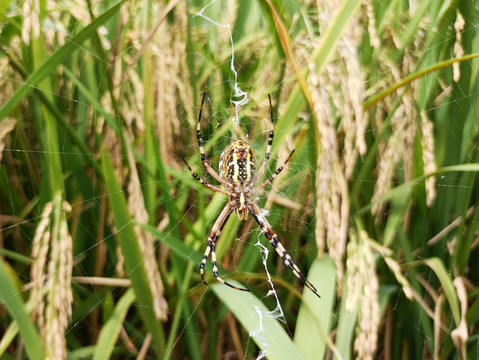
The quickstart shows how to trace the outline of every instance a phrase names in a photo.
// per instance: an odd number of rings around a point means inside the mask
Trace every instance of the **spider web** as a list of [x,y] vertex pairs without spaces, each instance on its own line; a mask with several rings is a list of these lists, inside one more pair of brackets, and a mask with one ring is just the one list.
[[[233,89],[231,97],[231,102],[234,106],[235,115],[230,119],[225,120],[223,116],[225,109],[213,109],[212,115],[208,118],[202,119],[206,122],[210,122],[218,131],[226,121],[238,122],[241,125],[248,121],[252,122],[259,121],[268,121],[267,106],[264,106],[265,110],[265,114],[264,118],[254,120],[240,119],[241,111],[248,103],[248,95],[247,91],[242,90],[238,80],[238,73],[242,70],[237,70],[238,66],[235,62],[235,47],[231,30],[231,23],[225,23],[220,19],[213,19],[208,16],[208,8],[220,0],[213,0],[194,15],[194,21],[204,21],[210,26],[215,26],[223,31],[227,31],[231,46],[231,71],[233,75]],[[245,233],[244,237],[238,238],[233,247],[233,254],[235,250],[236,243],[247,243],[251,233],[258,232],[258,240],[256,244],[248,244],[244,246],[255,246],[261,255],[263,262],[266,274],[268,286],[268,290],[264,296],[274,299],[271,307],[273,310],[265,312],[256,307],[252,306],[250,311],[257,314],[258,322],[257,330],[249,332],[250,339],[261,342],[266,342],[263,332],[263,317],[272,317],[282,322],[286,323],[284,316],[283,310],[278,298],[278,294],[273,284],[267,264],[269,253],[268,243],[265,247],[261,242],[265,239],[258,227]],[[4,156],[2,159],[2,176],[6,179],[5,186],[2,190],[7,194],[6,197],[9,201],[2,205],[3,209],[10,208],[2,212],[10,214],[16,214],[15,201],[13,198],[13,188],[15,185],[9,182],[8,165]],[[78,266],[84,273],[87,277],[92,275],[83,264],[82,260],[94,253],[99,247],[108,243],[115,234],[110,234],[103,237],[101,242],[92,244],[76,254],[74,261],[78,262]],[[422,332],[420,320],[416,322],[410,320],[409,313],[403,308],[397,306],[405,295],[399,291],[396,300],[391,302],[392,308],[388,311],[401,318],[405,321],[409,321],[412,328]],[[458,180],[464,180],[453,175],[446,174],[441,176],[438,180],[438,187],[463,188],[464,193],[472,188],[468,182],[458,183]],[[171,352],[175,351],[175,347],[182,342],[185,335],[188,331],[187,324],[193,320],[197,314],[196,309],[203,301],[211,301],[205,300],[206,288],[196,305],[192,310],[190,318],[186,319],[186,323],[182,326],[174,343],[172,348],[166,350]],[[14,222],[9,225],[2,227],[2,233],[6,235],[13,231],[17,231],[26,238],[28,235],[21,226],[27,223],[36,223],[39,218],[31,217],[19,222]],[[11,143],[3,151],[12,154],[19,153],[24,157],[44,156],[44,154],[39,154],[37,150],[26,150],[13,139]],[[289,229],[295,232],[300,233],[305,231],[314,235],[314,229],[309,221],[302,218],[297,217],[289,225]],[[107,307],[115,304],[112,300],[112,295],[117,288],[113,287],[107,293],[98,291],[98,299],[96,303],[90,305],[92,311],[97,308],[99,304]],[[83,321],[90,312],[86,312],[84,316],[70,323],[68,333],[72,332],[80,328],[84,328],[93,332],[98,329],[92,325],[90,329]],[[91,198],[86,199],[79,201],[72,201],[72,206],[87,205],[91,202],[100,203],[107,194],[100,196],[93,194]],[[296,172],[301,172],[304,164],[307,161],[301,157],[297,158],[295,156],[289,164]],[[69,149],[63,148],[60,155],[65,162],[71,161],[75,161],[75,153]],[[279,194],[286,198],[295,193],[295,189],[291,187],[286,186],[280,189],[275,189]],[[26,180],[32,183],[31,189],[32,197],[36,197],[34,182],[36,175],[27,171]],[[191,211],[198,207],[206,206],[203,201],[199,196],[192,203],[185,216]],[[263,358],[275,351],[265,343],[264,349],[257,354],[257,358]],[[97,237],[81,222],[79,215],[76,219],[83,231],[94,239]],[[177,146],[180,150],[197,147],[197,143],[193,140],[184,147],[181,145]],[[268,218],[279,218],[281,213],[277,210],[273,209],[268,214]],[[29,280],[23,271],[17,271],[17,275],[26,282]],[[432,270],[426,279],[424,279],[426,284],[434,282]],[[464,97],[472,100],[477,94],[468,93],[464,88]],[[4,82],[9,82],[16,83],[18,80],[1,75]],[[205,242],[202,242],[195,250],[201,254],[204,250]],[[441,111],[441,106],[446,106],[441,104],[434,108],[426,110],[432,112],[437,112]],[[228,142],[230,139],[230,135],[221,135],[221,142]],[[97,56],[91,50],[79,45],[80,50],[89,52],[93,56]],[[281,233],[282,240],[285,244],[289,243],[286,233]],[[64,35],[65,29],[55,29],[54,32],[59,35]],[[424,244],[430,238],[425,229],[424,238]],[[34,204],[39,215],[42,210],[38,204]],[[294,77],[291,72],[288,78],[283,81],[291,81]],[[183,126],[188,127],[187,121],[178,120]],[[173,154],[170,160],[179,160],[179,156]],[[473,155],[466,152],[466,157],[473,161]],[[374,128],[366,131],[370,132],[381,130],[378,128]],[[181,315],[170,312],[169,316],[173,317]],[[71,101],[78,102],[78,99],[72,95]],[[311,114],[307,113],[301,115],[308,119]],[[220,149],[213,149],[217,152],[213,154],[216,158]],[[434,200],[431,210],[438,206]],[[183,219],[178,219],[176,226],[180,225]],[[365,81],[368,82],[374,82],[373,77]],[[288,281],[292,280],[295,276],[289,275]],[[286,247],[290,253],[296,250]],[[370,181],[355,178],[355,181]],[[424,245],[420,250],[426,250],[427,245]],[[299,268],[304,268],[305,263],[301,263]],[[281,162],[282,158],[278,156],[277,162]],[[178,193],[177,198],[185,194],[183,193]],[[427,229],[430,224],[426,222],[425,227]],[[426,52],[435,50],[431,48],[426,50]],[[307,174],[315,178],[316,174]],[[220,335],[214,334],[208,335],[217,337]],[[203,134],[207,143],[208,137]],[[464,33],[472,29],[464,29]],[[452,39],[445,39],[444,42],[450,41]],[[284,6],[287,6],[286,2],[282,2]],[[190,176],[185,172],[183,176]],[[421,255],[418,255],[417,259],[421,259]],[[196,113],[199,107],[195,107]],[[473,131],[477,132],[477,126]],[[263,139],[267,141],[267,135]],[[194,151],[195,154],[198,155],[198,151]],[[49,24],[42,24],[43,27]],[[397,65],[398,69],[402,64]],[[139,185],[144,186],[145,182]],[[254,100],[259,102],[264,100]],[[98,154],[90,153],[94,156]],[[423,54],[417,54],[418,57]],[[8,242],[5,247],[9,246]],[[260,154],[257,154],[260,159]],[[150,9],[147,11],[154,11]],[[137,343],[138,346],[142,344]],[[49,94],[55,96],[55,94]]]

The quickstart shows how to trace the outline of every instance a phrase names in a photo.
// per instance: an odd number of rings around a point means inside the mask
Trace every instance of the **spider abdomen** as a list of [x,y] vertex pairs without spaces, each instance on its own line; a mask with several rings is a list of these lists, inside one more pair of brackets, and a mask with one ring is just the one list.
[[246,183],[251,181],[254,179],[256,168],[256,158],[253,150],[251,146],[243,140],[236,140],[227,145],[227,146],[221,155],[219,166],[220,173],[219,174],[222,178],[231,183]]

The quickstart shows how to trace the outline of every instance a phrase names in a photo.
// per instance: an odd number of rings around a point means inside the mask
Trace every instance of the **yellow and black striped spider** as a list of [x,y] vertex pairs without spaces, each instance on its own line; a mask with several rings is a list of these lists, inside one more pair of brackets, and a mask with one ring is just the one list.
[[252,148],[245,140],[236,140],[227,145],[220,158],[219,169],[219,174],[214,170],[206,159],[200,129],[203,106],[206,92],[202,99],[197,126],[197,138],[202,162],[205,170],[224,186],[224,190],[214,185],[208,183],[197,175],[191,168],[185,158],[183,160],[193,177],[209,189],[227,195],[229,200],[214,224],[207,240],[208,244],[200,267],[200,271],[203,282],[207,285],[204,275],[204,269],[208,257],[211,251],[214,277],[222,283],[238,290],[249,291],[249,289],[239,288],[228,283],[218,275],[218,269],[216,260],[215,245],[225,224],[232,212],[236,210],[239,220],[246,220],[249,211],[259,225],[261,230],[287,266],[297,278],[316,295],[320,297],[316,289],[299,269],[281,243],[267,220],[253,200],[252,196],[270,183],[283,169],[290,159],[295,150],[292,150],[284,164],[277,169],[272,176],[255,188],[266,168],[270,155],[274,134],[273,109],[270,94],[269,99],[271,119],[271,125],[265,158],[256,174],[256,158]]

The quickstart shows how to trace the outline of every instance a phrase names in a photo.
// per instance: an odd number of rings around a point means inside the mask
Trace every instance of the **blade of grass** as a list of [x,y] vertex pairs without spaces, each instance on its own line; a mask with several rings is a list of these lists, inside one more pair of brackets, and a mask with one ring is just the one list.
[[406,77],[402,80],[385,89],[364,102],[363,106],[364,112],[370,109],[385,97],[391,94],[400,88],[410,83],[415,80],[423,77],[428,74],[442,69],[452,65],[452,64],[474,59],[479,57],[479,53],[474,53],[476,54],[472,54],[457,58],[445,60],[427,68],[416,72]]
[[115,344],[118,338],[123,322],[130,307],[136,298],[133,289],[128,289],[117,303],[111,316],[101,330],[95,349],[93,357],[94,360],[106,359],[110,359]]
[[91,92],[69,69],[65,67],[63,70],[64,74],[70,79],[75,86],[85,97],[93,108],[94,109],[104,116],[105,119],[112,129],[118,134],[120,130],[118,126],[117,121],[114,116],[113,116],[107,111],[103,107],[98,101],[95,96]]
[[0,260],[0,277],[1,281],[0,292],[0,303],[6,306],[7,309],[11,315],[16,321],[23,341],[28,354],[31,359],[43,359],[44,355],[44,348],[38,332],[35,326],[31,320],[28,312],[22,300],[21,293],[22,292],[17,289],[9,271],[3,260]]
[[[187,293],[193,268],[193,265],[190,261],[187,265],[185,276],[187,280],[182,282],[179,291],[177,304],[170,329],[166,346],[166,355],[165,360],[167,360],[171,358],[178,334],[178,329],[183,316],[184,315],[189,315],[189,309],[184,307],[187,299],[186,294]],[[199,343],[198,345],[194,344],[195,348],[200,348]],[[197,353],[199,357],[201,351]]]
[[5,331],[0,341],[0,358],[3,358],[3,356],[7,349],[11,344],[14,339],[17,335],[19,331],[19,329],[16,321],[12,321],[8,327]]
[[421,265],[426,265],[430,267],[434,272],[438,278],[442,286],[444,292],[448,301],[456,325],[458,325],[461,319],[459,302],[453,282],[449,276],[449,274],[440,258],[432,258],[428,259],[412,262],[406,265],[409,267],[413,267]]
[[76,349],[67,353],[67,360],[78,360],[91,359],[93,355],[95,348],[94,346],[86,346],[82,347],[79,347]]
[[[44,175],[44,181],[49,184],[50,194],[44,193],[47,198],[55,198],[54,204],[58,204],[65,193],[65,185],[63,179],[63,172],[59,144],[57,123],[51,113],[44,104],[34,99],[32,103],[34,108],[38,106],[37,110],[41,112],[34,111],[34,121],[39,132],[40,146],[45,152],[45,161],[41,162],[42,171]],[[39,34],[31,38],[30,48],[33,68],[37,71],[48,58],[45,40],[42,27]],[[54,101],[52,83],[50,79],[46,77],[38,85],[39,91],[45,94],[48,99]],[[55,231],[59,229],[56,225],[53,227],[51,243],[53,247],[59,244],[58,232]],[[39,21],[43,21],[47,11],[40,13]],[[52,288],[56,288],[56,281],[57,277],[53,275],[52,279],[54,284]],[[47,357],[50,351],[47,345],[46,350]],[[58,215],[63,211],[59,209],[59,213],[54,218],[59,219]],[[44,2],[45,11],[47,6]],[[60,225],[59,221],[54,223]],[[49,328],[48,323],[46,328]]]
[[308,273],[308,278],[313,284],[317,284],[318,290],[321,296],[320,301],[312,292],[305,288],[303,292],[304,300],[300,308],[296,325],[294,340],[299,350],[305,359],[323,359],[326,351],[327,343],[331,347],[334,345],[329,337],[329,333],[334,313],[334,309],[336,298],[336,276],[337,270],[334,262],[328,254],[319,259],[315,259]]
[[34,262],[31,257],[25,256],[14,251],[9,250],[4,248],[0,248],[0,255],[11,258],[12,259],[19,262],[30,265]]
[[319,72],[330,57],[335,49],[335,47],[343,31],[349,24],[352,18],[360,7],[362,2],[358,0],[347,0],[349,1],[344,1],[343,6],[338,13],[333,19],[322,37],[319,45],[313,53],[313,59],[315,62],[317,71]]
[[[343,284],[343,292],[341,300],[340,308],[339,317],[336,336],[335,345],[342,357],[342,359],[352,359],[351,351],[354,338],[353,334],[356,326],[356,322],[358,314],[358,306],[351,312],[346,311],[346,302],[348,297],[347,278],[348,274],[345,274],[344,278],[345,280]],[[339,359],[339,357],[334,354],[333,359]]]
[[155,345],[154,348],[158,358],[163,358],[163,354],[165,342],[163,330],[153,311],[153,301],[148,279],[136,234],[133,228],[134,223],[129,213],[126,201],[119,183],[116,178],[110,158],[105,151],[102,155],[102,162],[106,185],[111,208],[113,212],[115,224],[117,231],[117,236],[125,259],[125,263],[128,270],[128,274],[133,286],[142,318],[152,336]]
[[[237,290],[229,288],[219,283],[211,286],[217,297],[222,301],[224,305],[230,309],[242,325],[250,334],[250,338],[255,341],[259,348],[266,352],[266,357],[273,360],[278,359],[294,359],[301,360],[302,356],[298,349],[284,329],[279,321],[273,316],[268,314],[270,312],[261,301],[250,292],[240,292]],[[241,288],[241,284],[230,280],[230,283]],[[260,319],[257,311],[261,311],[262,315],[262,322]],[[251,334],[259,331],[258,336],[251,336]]]
[[[293,55],[293,50],[291,47],[291,41],[287,30],[278,11],[276,9],[271,0],[265,0],[269,7],[271,11],[272,16],[281,45],[291,68],[295,72],[296,78],[308,103],[310,109],[313,109],[313,104],[312,100],[311,95],[308,90],[304,74],[302,74],[298,65]],[[314,115],[314,111],[312,114]]]
[[405,196],[411,191],[413,187],[423,183],[426,178],[433,176],[444,174],[450,172],[479,172],[479,163],[471,163],[469,164],[462,164],[444,167],[437,170],[436,172],[424,175],[402,184],[394,188],[389,191],[376,201],[369,204],[356,212],[353,216],[358,216],[365,213],[369,212],[373,205],[380,202],[387,201],[395,197],[400,196]]

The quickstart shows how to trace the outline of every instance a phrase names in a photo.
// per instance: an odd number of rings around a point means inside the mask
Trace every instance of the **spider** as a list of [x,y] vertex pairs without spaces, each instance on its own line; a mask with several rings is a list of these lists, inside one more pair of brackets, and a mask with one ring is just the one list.
[[239,220],[247,220],[250,212],[263,233],[286,265],[300,281],[316,295],[320,297],[315,287],[300,270],[279,240],[271,226],[253,200],[253,196],[271,182],[283,169],[290,159],[295,150],[293,149],[283,164],[276,170],[272,176],[255,188],[266,168],[271,150],[274,134],[273,109],[270,96],[268,93],[272,128],[270,132],[265,157],[258,171],[256,173],[256,156],[251,146],[245,140],[234,140],[228,145],[220,156],[219,169],[219,174],[213,169],[210,163],[206,160],[200,128],[203,106],[206,94],[204,92],[201,104],[197,126],[197,139],[202,163],[206,171],[212,175],[225,189],[220,188],[207,182],[201,178],[192,170],[185,158],[182,159],[193,177],[206,187],[211,190],[227,195],[229,200],[215,222],[208,237],[206,249],[200,267],[200,273],[204,284],[208,285],[204,276],[204,270],[208,257],[211,251],[214,278],[232,288],[243,291],[251,291],[250,289],[240,288],[229,283],[219,276],[216,258],[215,245],[231,213],[235,210]]

